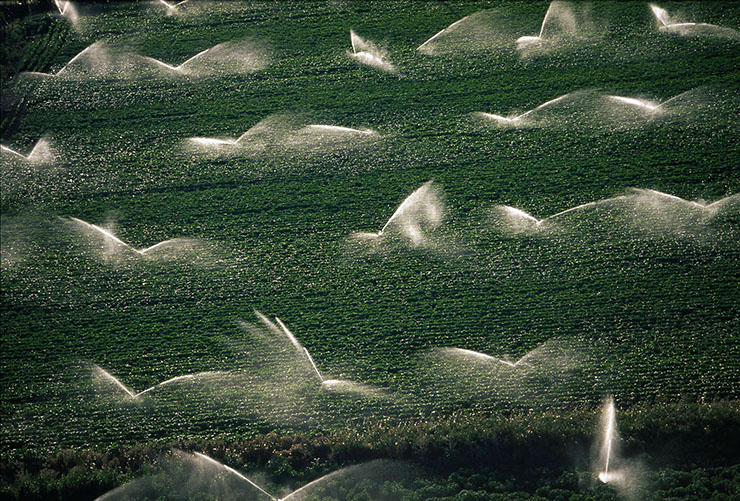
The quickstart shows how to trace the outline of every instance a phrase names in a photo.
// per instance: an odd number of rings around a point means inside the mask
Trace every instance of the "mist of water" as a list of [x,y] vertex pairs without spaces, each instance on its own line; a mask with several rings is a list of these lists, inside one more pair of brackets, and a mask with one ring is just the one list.
[[597,429],[596,456],[593,466],[593,472],[600,483],[608,485],[614,489],[622,498],[630,500],[640,500],[646,498],[646,478],[647,468],[641,460],[633,458],[628,459],[622,456],[620,449],[621,440],[619,436],[616,408],[614,398],[610,396],[603,400],[601,414]]
[[268,152],[277,154],[292,151],[312,153],[321,151],[341,149],[370,144],[381,137],[377,131],[363,127],[358,128],[329,124],[305,124],[307,118],[299,115],[291,115],[282,113],[269,116],[259,122],[238,137],[191,137],[186,142],[186,146],[190,151],[200,153],[235,155],[252,155]]
[[32,247],[29,242],[27,237],[28,233],[28,222],[23,218],[4,215],[0,217],[0,269],[4,272],[9,272],[18,270],[24,262],[28,260],[32,255]]
[[236,138],[222,137],[192,137],[187,140],[188,146],[198,149],[203,149],[210,152],[225,150],[231,152],[255,152],[278,148],[286,142],[286,138],[298,127],[300,118],[284,114],[273,114],[261,120]]
[[26,155],[4,145],[0,145],[0,151],[3,157],[5,157],[9,160],[17,160],[26,162],[32,164],[41,164],[53,162],[56,158],[56,155],[49,139],[44,137],[39,139],[35,144],[30,152]]
[[650,189],[632,189],[626,194],[581,204],[539,219],[519,208],[502,205],[493,208],[492,217],[496,225],[505,230],[520,233],[543,232],[563,229],[569,223],[588,220],[592,225],[601,221],[615,229],[620,226],[626,229],[635,228],[648,232],[680,232],[691,233],[705,227],[721,215],[736,213],[740,205],[740,195],[736,194],[708,203],[697,201],[686,200],[674,195]]
[[721,223],[725,217],[740,214],[740,193],[724,197],[711,202],[687,200],[674,195],[651,189],[632,189],[633,194],[631,198],[632,206],[628,223],[633,228],[647,234],[671,235],[685,237],[710,234],[715,225]]
[[[613,398],[609,397],[605,402],[602,412],[600,423],[600,440],[599,457],[602,467],[598,475],[599,480],[604,483],[616,482],[620,480],[621,476],[614,468],[614,457],[617,451],[616,447],[619,438],[616,421],[616,412]],[[612,468],[610,472],[610,464]]]
[[451,24],[446,28],[442,29],[424,42],[416,49],[423,53],[430,54],[434,53],[435,46],[440,40],[443,35],[447,35],[448,36],[461,26],[467,22],[470,16],[467,16]]
[[206,255],[205,248],[197,239],[179,238],[169,239],[144,248],[136,248],[117,237],[112,230],[90,223],[78,218],[72,217],[61,220],[87,237],[89,243],[99,242],[103,257],[109,258],[130,256],[132,257],[156,259],[168,259],[185,257],[189,254],[201,252]]
[[211,18],[223,15],[243,14],[248,7],[243,2],[233,1],[213,2],[198,0],[147,0],[148,6],[153,15],[163,15],[189,21],[193,18]]
[[376,233],[353,233],[353,238],[361,240],[376,240],[391,235],[399,235],[409,242],[414,248],[424,245],[428,242],[427,232],[439,226],[443,218],[444,210],[440,190],[432,181],[429,181],[408,196],[398,207],[381,229]]
[[439,30],[417,47],[419,53],[430,56],[438,56],[468,53],[476,53],[507,50],[513,49],[513,43],[518,33],[522,32],[529,24],[527,19],[523,16],[517,16],[508,9],[495,8],[476,12],[457,20],[443,29]]
[[378,139],[379,135],[376,131],[366,128],[356,128],[327,124],[309,124],[291,133],[286,139],[285,146],[301,150],[314,150],[343,148],[370,142]]
[[178,64],[163,61],[147,56],[138,55],[123,46],[113,45],[104,41],[95,42],[80,52],[55,73],[25,72],[21,74],[27,78],[54,78],[75,80],[101,78],[133,79],[156,76],[181,76],[204,77],[219,74],[245,74],[260,71],[269,65],[271,53],[263,44],[250,40],[225,42],[203,50],[188,57]]
[[92,369],[93,375],[101,381],[112,384],[115,388],[123,392],[126,396],[132,400],[137,400],[141,397],[155,390],[177,383],[193,382],[199,380],[203,381],[216,376],[224,376],[226,373],[219,371],[207,371],[190,374],[175,376],[158,383],[141,391],[136,392],[128,387],[119,379],[107,371],[97,365],[92,364]]
[[516,42],[517,49],[522,56],[528,56],[567,46],[575,42],[591,39],[599,35],[591,20],[589,4],[560,1],[556,0],[551,2],[545,14],[538,34],[519,37]]
[[600,216],[610,215],[618,211],[622,211],[633,204],[634,195],[629,195],[622,195],[585,203],[572,207],[564,209],[554,214],[539,219],[518,208],[503,205],[495,206],[494,211],[494,219],[505,229],[516,232],[536,232],[550,231],[554,229],[559,229],[558,222],[565,223],[569,218],[589,216],[593,219]]
[[651,121],[666,120],[695,124],[702,120],[716,120],[718,113],[727,113],[733,108],[732,100],[727,90],[717,87],[702,86],[685,91],[662,101],[635,96],[629,96],[606,93],[591,89],[577,90],[551,99],[523,112],[506,113],[476,112],[471,114],[477,123],[497,128],[535,128],[546,127],[551,129],[581,127],[601,129],[607,126],[613,128],[638,127]]
[[80,21],[78,12],[75,6],[71,1],[67,0],[54,0],[56,6],[59,12],[59,15],[67,19],[70,23],[74,29],[79,29]]
[[286,339],[293,345],[300,359],[307,363],[306,370],[303,372],[313,373],[322,387],[329,390],[348,392],[370,396],[371,395],[382,395],[382,391],[367,385],[356,383],[350,380],[325,378],[307,348],[302,345],[284,323],[278,317],[274,317],[277,324],[274,323],[259,311],[255,310],[255,314],[259,319],[269,330],[277,335]]
[[420,400],[425,401],[433,408],[454,408],[461,405],[472,405],[506,409],[551,409],[580,402],[587,402],[596,397],[599,384],[598,379],[603,377],[607,368],[587,374],[583,372],[583,368],[598,364],[598,354],[587,341],[567,339],[553,339],[522,352],[509,355],[494,355],[462,348],[439,348],[430,350],[419,360],[419,377],[424,383]]
[[225,465],[206,455],[198,452],[194,452],[193,455],[198,459],[219,469],[222,469],[242,480],[252,487],[271,499],[275,500],[277,499],[260,486],[255,482],[236,470],[226,465]]
[[173,12],[177,10],[182,6],[190,2],[187,0],[182,0],[174,2],[169,2],[165,0],[156,0],[158,4],[163,6],[167,10],[168,14]]
[[281,501],[297,501],[311,499],[340,498],[351,494],[353,488],[358,487],[362,490],[367,489],[370,499],[383,499],[381,491],[377,491],[377,487],[387,482],[407,484],[420,477],[419,470],[406,463],[399,461],[394,461],[379,459],[346,467],[323,476],[281,497]]
[[373,67],[383,71],[392,73],[396,71],[395,67],[388,59],[386,51],[380,49],[374,44],[368,40],[364,39],[358,35],[352,30],[350,30],[350,35],[352,51],[348,53],[354,59],[361,64]]
[[730,28],[707,23],[697,22],[685,22],[669,14],[667,10],[660,7],[654,4],[650,4],[649,6],[656,20],[659,30],[662,32],[675,34],[683,36],[702,36],[724,38],[734,40],[740,40],[740,31]]
[[529,359],[535,356],[538,352],[537,348],[525,354],[516,360],[512,361],[506,358],[497,358],[483,353],[461,348],[442,348],[437,351],[450,359],[451,358],[460,357],[464,359],[478,360],[498,363],[513,368],[518,367],[522,362],[526,364]]
[[148,64],[150,69],[165,74],[176,76],[187,75],[200,77],[218,74],[244,74],[256,72],[265,69],[270,63],[270,53],[262,44],[249,40],[225,42],[203,50],[189,57],[177,65],[146,56],[142,56],[142,61]]
[[403,462],[384,460],[375,460],[342,468],[324,475],[292,491],[287,488],[281,489],[281,494],[273,494],[257,480],[203,453],[174,450],[165,458],[161,458],[154,473],[132,481],[96,499],[112,501],[128,499],[159,499],[163,496],[179,498],[183,496],[191,497],[199,495],[220,499],[291,501],[346,496],[348,492],[359,486],[361,490],[368,490],[375,500],[382,493],[374,488],[386,482],[392,482],[409,484],[420,475],[418,470]]
[[55,73],[27,72],[21,74],[30,77],[50,77],[81,78],[94,76],[109,73],[115,69],[112,59],[112,55],[110,47],[102,41],[98,41],[85,48],[71,59]]
[[[646,99],[639,97],[612,95],[605,95],[605,101],[608,108],[615,120],[623,120],[633,118],[625,113],[632,112],[636,119],[652,119],[672,113],[686,112],[690,113],[699,111],[701,107],[711,103],[712,97],[708,89],[700,88],[695,88],[669,98],[661,102],[656,100]],[[691,118],[690,114],[685,118]],[[621,112],[621,116],[616,114]]]
[[536,114],[541,111],[552,107],[559,103],[561,104],[573,96],[570,94],[565,94],[547,101],[539,105],[532,109],[517,115],[504,116],[495,114],[480,112],[476,113],[475,115],[485,120],[491,121],[501,125],[510,126],[517,126],[526,125],[526,119],[531,115]]
[[278,321],[257,313],[258,323],[242,321],[238,323],[242,330],[242,336],[230,336],[222,340],[233,353],[233,357],[239,368],[233,372],[233,377],[225,392],[217,396],[220,407],[232,409],[238,415],[248,414],[252,420],[292,426],[296,429],[309,429],[363,420],[371,416],[387,414],[389,406],[396,406],[397,396],[383,389],[345,379],[336,379],[330,375],[320,356],[314,360],[315,370],[309,359],[309,355],[297,339],[295,344],[287,334],[291,330],[284,330]]
[[169,498],[178,499],[190,499],[194,496],[204,496],[215,499],[233,499],[261,501],[278,499],[271,495],[254,480],[240,472],[202,453],[174,450],[158,460],[153,472],[127,483],[100,496],[97,500],[119,501],[134,499],[141,500]]

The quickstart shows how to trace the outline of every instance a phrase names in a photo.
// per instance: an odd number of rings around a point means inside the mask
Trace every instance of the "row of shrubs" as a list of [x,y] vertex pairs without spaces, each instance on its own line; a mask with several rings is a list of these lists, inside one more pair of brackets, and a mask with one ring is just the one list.
[[[273,433],[241,440],[200,439],[117,446],[106,451],[66,449],[47,451],[22,449],[4,453],[0,462],[0,497],[11,499],[92,499],[117,486],[151,471],[155,464],[173,448],[189,451],[200,451],[238,470],[263,470],[275,484],[304,483],[344,466],[374,459],[391,459],[411,462],[433,472],[441,484],[432,482],[437,488],[455,475],[481,475],[487,479],[516,474],[511,488],[524,488],[534,493],[547,478],[559,478],[570,472],[587,470],[590,452],[596,437],[597,412],[593,410],[575,410],[567,413],[540,414],[484,415],[468,412],[414,422],[374,422],[361,428],[335,430],[328,433]],[[740,401],[726,401],[709,404],[689,403],[663,403],[634,407],[618,414],[624,456],[647,458],[654,468],[724,468],[740,462]],[[534,480],[528,483],[524,480],[535,471]],[[670,490],[673,486],[664,481],[664,488]],[[449,493],[450,489],[444,487],[439,493]],[[466,482],[454,482],[463,488]]]

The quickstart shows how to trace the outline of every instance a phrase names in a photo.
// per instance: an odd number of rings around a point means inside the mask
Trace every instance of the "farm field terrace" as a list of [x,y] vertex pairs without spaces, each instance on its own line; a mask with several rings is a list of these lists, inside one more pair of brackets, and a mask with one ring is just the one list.
[[[34,34],[3,87],[2,145],[26,155],[42,137],[49,150],[29,160],[3,150],[1,209],[0,434],[2,495],[24,499],[92,499],[129,480],[146,476],[171,448],[204,452],[282,492],[363,460],[397,460],[423,469],[376,492],[362,484],[331,499],[483,499],[542,498],[729,499],[739,495],[738,326],[740,267],[740,119],[740,4],[715,2],[659,3],[677,19],[723,27],[684,33],[662,26],[646,2],[598,2],[591,5],[538,2],[190,3],[171,9],[159,3],[131,2],[75,5],[79,18],[43,12],[14,21]],[[621,457],[634,482],[599,483],[599,417],[608,396],[614,399]],[[517,49],[517,38],[539,34],[548,8],[556,19],[575,19],[574,29]],[[231,485],[203,494],[225,499],[248,495]],[[363,475],[376,487],[386,480],[379,468]],[[176,472],[159,483],[175,492]],[[217,45],[179,70],[172,68]],[[444,27],[448,31],[417,50]]]

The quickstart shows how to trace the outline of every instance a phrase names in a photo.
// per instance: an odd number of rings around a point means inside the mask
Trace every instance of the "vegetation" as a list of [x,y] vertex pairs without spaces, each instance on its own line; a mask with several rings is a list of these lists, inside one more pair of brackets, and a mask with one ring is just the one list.
[[[690,200],[714,201],[738,193],[738,48],[736,40],[660,33],[645,3],[598,2],[593,21],[606,29],[592,40],[564,44],[551,51],[521,58],[512,39],[498,48],[425,56],[415,50],[425,39],[467,14],[490,8],[524,27],[517,35],[537,34],[547,3],[238,3],[221,2],[169,15],[156,6],[135,3],[80,6],[80,26],[51,14],[30,15],[5,28],[11,43],[2,57],[2,78],[19,71],[57,72],[84,48],[102,39],[118,58],[138,53],[176,65],[216,43],[250,39],[270,61],[266,69],[247,74],[175,75],[104,73],[60,78],[19,75],[3,87],[2,143],[26,154],[40,137],[48,137],[57,156],[53,162],[35,165],[3,155],[1,200],[0,416],[3,495],[23,499],[85,499],[144,474],[170,447],[205,451],[240,471],[264,471],[275,485],[296,485],[347,464],[378,458],[402,459],[432,469],[431,481],[393,486],[399,499],[493,499],[516,495],[608,499],[618,494],[610,486],[593,486],[586,457],[593,442],[597,411],[605,394],[614,394],[625,456],[646,457],[651,497],[737,496],[739,365],[737,346],[740,221],[732,203],[712,218],[695,211],[679,217],[596,211],[563,220],[556,231],[514,233],[496,217],[495,206],[511,205],[541,218],[575,206],[647,187]],[[604,114],[567,110],[529,128],[497,128],[473,119],[472,112],[519,113],[566,93],[585,91],[663,101],[694,88],[682,111],[648,118],[604,118]],[[294,132],[309,123],[372,128],[380,137],[358,143],[293,145],[288,141],[237,154],[215,154],[191,149],[189,137],[237,137],[266,118]],[[445,207],[443,222],[424,247],[391,241],[375,246],[349,238],[355,232],[377,232],[409,193],[431,179],[441,189]],[[293,346],[266,330],[246,330],[239,321],[257,324],[253,309],[283,320],[327,375],[382,389],[375,397],[326,391]],[[104,244],[61,219],[69,216],[112,228],[120,239],[140,249],[171,238],[198,238],[198,250],[163,260],[107,251]],[[564,350],[518,372],[438,358],[431,349],[456,346],[513,361],[542,346]],[[688,1],[668,9],[689,19],[739,28],[740,5]],[[350,28],[384,48],[399,72],[386,74],[348,58]],[[137,392],[186,373],[217,372],[213,377],[164,386],[135,401],[96,376],[91,364],[101,366]]]
[[[591,481],[587,474],[575,473],[573,466],[588,463],[590,443],[594,440],[593,417],[581,411],[564,415],[512,416],[507,418],[459,413],[449,417],[396,426],[372,425],[363,430],[341,430],[319,435],[279,435],[273,432],[248,441],[190,440],[112,448],[106,451],[65,449],[50,454],[34,450],[19,450],[4,458],[1,471],[6,494],[21,499],[72,499],[84,492],[90,497],[98,496],[126,480],[151,473],[151,465],[172,449],[201,451],[239,470],[268,472],[271,485],[302,484],[349,464],[381,458],[390,458],[423,466],[427,472],[413,489],[398,484],[398,494],[383,499],[427,499],[432,495],[443,499],[476,496],[480,499],[492,499],[501,494],[537,495],[547,499],[570,492]],[[740,417],[736,403],[705,405],[679,403],[653,405],[648,408],[635,408],[623,415],[620,422],[623,432],[627,437],[625,455],[635,457],[650,451],[650,456],[643,456],[655,469],[649,477],[655,499],[675,495],[692,484],[729,497],[738,493],[738,467],[724,468],[710,465],[737,462]],[[609,489],[596,489],[583,499],[599,499],[610,496]],[[682,427],[664,428],[669,416],[681,416]],[[363,484],[357,488],[357,494],[370,487]],[[701,449],[691,450],[691,444],[702,444]]]

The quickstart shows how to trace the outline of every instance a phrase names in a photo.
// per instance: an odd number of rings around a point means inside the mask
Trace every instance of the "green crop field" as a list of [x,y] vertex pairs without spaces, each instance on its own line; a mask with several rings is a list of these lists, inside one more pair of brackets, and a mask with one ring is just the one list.
[[[740,2],[663,2],[664,15],[642,2],[246,2],[189,1],[172,9],[159,2],[86,3],[7,20],[5,34],[26,33],[5,62],[0,130],[1,152],[0,493],[8,499],[93,499],[122,484],[135,482],[107,499],[138,499],[150,491],[177,499],[268,499],[219,466],[180,450],[204,452],[282,495],[340,467],[349,467],[331,488],[301,491],[291,499],[738,499],[740,489]],[[613,397],[619,438],[608,439],[598,419]],[[617,472],[609,482],[598,481],[606,441]]]

